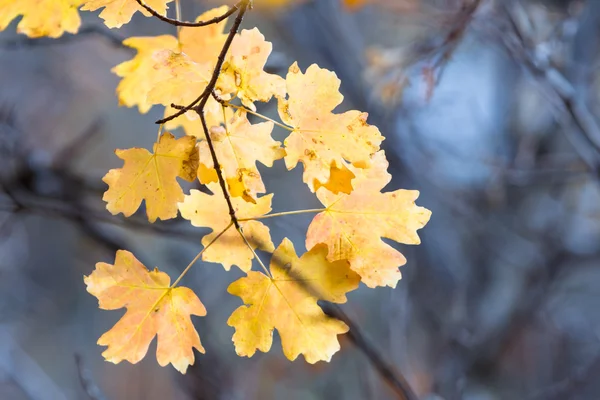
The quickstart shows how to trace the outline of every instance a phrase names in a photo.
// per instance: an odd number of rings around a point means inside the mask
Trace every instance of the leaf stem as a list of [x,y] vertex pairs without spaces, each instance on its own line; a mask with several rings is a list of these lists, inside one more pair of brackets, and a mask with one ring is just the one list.
[[307,213],[318,213],[323,212],[327,210],[326,208],[321,208],[323,209],[311,209],[291,211],[281,212],[277,213],[273,213],[261,216],[250,218],[242,218],[238,219],[240,222],[254,220],[258,220],[276,217],[290,215],[302,214]]
[[[182,21],[181,8],[180,0],[175,0],[175,4],[176,18],[178,21]],[[180,32],[182,27],[180,26],[182,25],[177,25],[176,30],[177,28],[177,32],[178,42],[179,40]]]
[[157,137],[157,145],[160,141],[161,134],[164,126],[164,125],[165,124],[160,124],[158,128]]
[[268,269],[259,257],[258,255],[247,239],[243,232],[242,228],[241,227],[237,229],[237,230],[240,235],[246,244],[248,248],[249,248],[260,265],[265,272],[268,277],[273,278],[269,270]]
[[170,287],[172,288],[176,286],[187,273],[191,268],[201,257],[204,252],[213,244],[229,229],[230,229],[234,222],[230,222],[215,238],[198,253],[181,273],[177,279],[173,283]]
[[265,120],[269,121],[282,128],[289,131],[293,132],[295,130],[294,129],[288,126],[268,117],[264,115],[249,109],[243,106],[239,106],[234,104],[228,103],[225,104],[228,106],[237,109],[241,109],[245,111],[250,114],[254,115]]

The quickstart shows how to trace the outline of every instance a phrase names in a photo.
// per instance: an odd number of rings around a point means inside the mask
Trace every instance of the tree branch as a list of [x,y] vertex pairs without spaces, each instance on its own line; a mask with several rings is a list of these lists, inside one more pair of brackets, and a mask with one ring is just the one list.
[[153,16],[164,22],[168,23],[175,26],[184,27],[199,27],[206,26],[220,22],[224,20],[235,13],[240,7],[244,3],[248,3],[245,1],[241,1],[239,2],[222,15],[211,19],[210,20],[194,22],[181,21],[164,16],[149,6],[142,0],[136,0],[136,2]]

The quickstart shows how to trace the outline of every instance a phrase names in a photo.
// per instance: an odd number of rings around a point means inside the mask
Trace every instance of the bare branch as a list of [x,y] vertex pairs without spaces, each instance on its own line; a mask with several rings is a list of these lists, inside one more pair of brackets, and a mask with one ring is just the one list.
[[220,22],[237,12],[240,7],[246,1],[241,1],[232,7],[226,12],[223,15],[204,21],[191,22],[181,21],[164,16],[149,6],[142,0],[136,0],[137,3],[152,15],[162,21],[170,24],[175,26],[186,27],[199,27],[206,26]]

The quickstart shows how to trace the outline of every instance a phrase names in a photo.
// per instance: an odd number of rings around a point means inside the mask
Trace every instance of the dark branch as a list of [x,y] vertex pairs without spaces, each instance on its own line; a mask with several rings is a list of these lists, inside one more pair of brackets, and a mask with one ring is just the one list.
[[184,114],[188,111],[192,110],[202,99],[208,95],[206,88],[194,101],[186,106],[179,106],[172,103],[172,107],[179,110],[177,113],[156,121],[156,124],[163,124],[173,120]]
[[228,51],[241,25],[244,16],[247,10],[249,4],[249,0],[242,0],[239,12],[231,28],[227,38],[220,53],[211,78],[204,92],[206,94],[195,108],[193,109],[199,114],[207,142],[222,191],[228,206],[231,219],[236,229],[241,232],[241,227],[235,213],[233,205],[227,189],[227,184],[223,176],[213,143],[209,131],[204,114],[204,108],[211,94],[214,90]]
[[168,23],[175,26],[188,27],[199,27],[206,26],[220,22],[224,20],[235,13],[240,7],[240,5],[245,1],[241,1],[233,6],[226,12],[223,15],[204,21],[191,22],[181,21],[164,16],[149,6],[145,4],[143,0],[136,0],[137,3],[152,15],[157,18],[164,22]]

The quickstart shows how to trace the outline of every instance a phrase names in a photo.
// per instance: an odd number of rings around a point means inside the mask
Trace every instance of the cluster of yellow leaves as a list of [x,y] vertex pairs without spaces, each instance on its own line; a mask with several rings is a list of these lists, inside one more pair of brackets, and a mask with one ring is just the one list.
[[77,8],[86,2],[85,0],[0,0],[0,31],[5,29],[16,17],[23,16],[17,27],[17,31],[31,37],[36,37],[47,36],[55,38],[61,36],[64,32],[75,33],[77,32],[81,23],[80,17]]
[[[59,37],[65,32],[76,33],[81,25],[78,9],[93,11],[103,9],[100,16],[109,28],[118,28],[129,22],[134,14],[139,11],[146,16],[151,15],[134,0],[0,0],[0,31],[5,29],[11,21],[18,17],[23,16],[17,27],[18,32],[33,37],[49,36],[54,38]],[[151,7],[159,13],[165,16],[167,9],[167,4],[174,0],[144,0],[144,3]]]
[[[335,112],[343,100],[338,77],[332,72],[311,64],[303,73],[297,63],[292,64],[285,78],[264,71],[272,46],[255,27],[235,34],[216,79],[215,96],[209,96],[202,112],[209,128],[205,132],[194,109],[166,123],[167,131],[182,127],[186,135],[178,138],[167,132],[160,134],[151,152],[140,147],[115,151],[124,166],[110,170],[103,179],[108,186],[103,198],[110,213],[131,216],[144,204],[148,221],[173,219],[179,215],[194,226],[212,229],[202,240],[202,260],[222,264],[226,271],[235,265],[247,275],[231,284],[227,290],[245,303],[233,312],[227,323],[235,329],[233,340],[238,355],[245,356],[270,349],[275,328],[281,337],[284,354],[292,360],[302,354],[308,362],[328,361],[340,348],[337,336],[349,330],[345,323],[326,315],[317,303],[321,300],[344,304],[347,293],[357,288],[361,281],[370,287],[395,286],[400,278],[398,267],[406,262],[403,255],[384,242],[384,238],[407,244],[419,244],[418,230],[428,222],[431,212],[415,205],[418,191],[381,191],[389,182],[388,163],[380,146],[384,138],[376,127],[367,124],[367,114],[359,111]],[[205,316],[205,307],[190,289],[170,284],[170,278],[159,270],[149,271],[128,251],[118,251],[113,265],[99,262],[93,272],[84,279],[89,292],[98,298],[100,308],[110,310],[126,308],[125,316],[97,341],[107,348],[102,355],[114,364],[124,360],[135,363],[143,359],[153,338],[158,335],[157,359],[160,365],[172,364],[183,373],[194,361],[194,349],[204,352],[190,315]],[[176,36],[132,37],[123,42],[138,52],[133,58],[116,66],[112,71],[122,78],[117,88],[119,103],[146,113],[155,105],[164,105],[166,117],[178,111],[170,105],[193,106],[214,77],[217,60],[227,40],[226,21],[202,27],[182,27]],[[136,12],[151,15],[134,0],[0,0],[0,30],[21,16],[17,30],[32,37],[45,36],[57,37],[66,32],[75,33],[81,24],[78,10],[101,10],[100,16],[110,28],[128,23]],[[270,214],[273,194],[269,194],[256,163],[269,167],[282,158],[289,170],[303,164],[303,180],[324,206],[310,224],[306,239],[307,252],[298,258],[291,242],[285,238],[276,250],[267,227],[261,220]],[[258,114],[255,103],[276,100],[281,124]],[[265,272],[252,271],[256,248],[272,254],[269,269],[258,260]],[[192,189],[186,195],[178,179],[205,184],[210,193]],[[224,14],[229,8],[224,5],[201,14],[196,21],[205,21]],[[164,15],[171,0],[143,0],[145,4]],[[274,140],[271,134],[276,124],[290,131],[283,143]],[[257,5],[270,6],[283,5],[287,0],[256,0]],[[248,113],[266,120],[260,123],[250,123]],[[345,0],[347,6],[356,6],[367,1]]]

